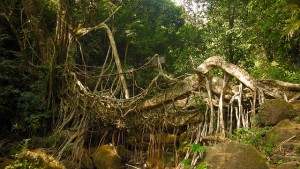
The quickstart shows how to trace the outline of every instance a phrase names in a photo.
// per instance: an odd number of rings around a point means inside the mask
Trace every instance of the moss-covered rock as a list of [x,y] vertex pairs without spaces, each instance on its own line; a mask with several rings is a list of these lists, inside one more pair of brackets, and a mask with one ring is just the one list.
[[66,159],[61,161],[62,163],[66,168],[67,169],[79,169],[80,167],[81,166],[77,163],[73,161],[67,160]]
[[280,122],[275,126],[269,130],[266,134],[266,143],[269,143],[275,146],[276,147],[282,143],[286,140],[290,138],[295,137],[295,139],[299,139],[300,137],[300,132],[299,127],[300,129],[300,124],[297,124],[287,119]]
[[285,154],[287,155],[274,154],[274,155],[270,157],[271,162],[274,163],[285,163],[294,162],[298,162],[300,161],[300,157],[298,156],[289,155]]
[[97,148],[93,155],[93,162],[96,168],[99,169],[118,169],[122,168],[122,165],[121,158],[117,153],[116,149],[113,146],[109,145],[104,145],[98,148]]
[[292,105],[284,100],[280,99],[275,99],[273,100],[269,100],[264,103],[260,106],[259,112],[257,115],[258,124],[264,126],[273,126],[275,125],[279,122],[285,119],[292,118],[295,116],[295,110],[294,110]]
[[266,162],[254,147],[250,145],[242,144],[232,141],[231,142],[227,142],[218,144],[217,145],[212,147],[208,147],[206,151],[206,155],[204,159],[204,162],[208,164],[208,169],[268,169],[268,165],[267,167]]
[[296,161],[300,161],[300,156],[297,152],[297,148],[300,144],[300,124],[297,123],[293,121],[287,119],[280,122],[266,133],[266,145],[271,145],[272,147],[271,151],[269,152],[270,158],[273,163],[284,162]]
[[42,149],[30,150],[25,149],[16,155],[16,159],[8,166],[6,166],[6,169],[25,168],[37,168],[56,169],[66,169],[66,168],[62,162],[58,160],[54,157],[48,154]]
[[294,162],[290,162],[284,163],[278,166],[276,169],[297,169],[297,167],[300,167],[300,162],[292,161]]
[[295,101],[291,103],[291,104],[294,109],[298,114],[299,116],[300,110],[300,101],[298,100],[299,101]]

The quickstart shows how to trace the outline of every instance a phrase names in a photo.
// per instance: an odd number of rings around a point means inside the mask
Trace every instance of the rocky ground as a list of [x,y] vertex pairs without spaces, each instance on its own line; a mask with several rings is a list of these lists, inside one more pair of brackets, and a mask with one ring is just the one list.
[[232,139],[224,143],[218,144],[207,149],[204,161],[208,164],[207,168],[216,169],[272,169],[300,169],[300,119],[299,115],[300,111],[300,102],[296,102],[291,104],[286,102],[283,100],[270,100],[262,104],[257,115],[257,127],[247,132],[236,133]]

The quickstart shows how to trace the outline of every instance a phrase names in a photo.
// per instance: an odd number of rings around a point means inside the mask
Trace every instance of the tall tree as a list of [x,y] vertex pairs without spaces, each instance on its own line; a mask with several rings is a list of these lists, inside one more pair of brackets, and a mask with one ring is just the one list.
[[116,39],[123,57],[126,55],[128,63],[134,65],[138,63],[140,65],[145,63],[145,59],[151,57],[155,54],[163,55],[167,55],[171,47],[176,45],[176,41],[178,36],[176,34],[179,28],[184,24],[184,20],[181,16],[182,12],[180,8],[174,5],[174,3],[169,0],[155,0],[151,1],[143,0],[125,0],[120,3],[122,7],[117,13],[115,18],[112,23],[114,24]]
[[[297,69],[296,66],[299,62],[298,58],[299,54],[299,33],[298,35],[299,26],[298,22],[299,14],[298,2],[294,1],[280,0],[272,1],[265,1],[249,0],[245,1],[229,0],[216,1],[206,0],[186,0],[196,9],[190,10],[187,12],[192,13],[189,18],[198,17],[203,19],[189,19],[193,25],[198,26],[205,36],[204,40],[206,47],[205,55],[209,56],[214,55],[223,55],[231,62],[244,64],[249,70],[253,68],[258,61],[262,62],[261,58],[265,58],[269,62],[280,63],[283,69]],[[287,63],[294,66],[286,67]]]

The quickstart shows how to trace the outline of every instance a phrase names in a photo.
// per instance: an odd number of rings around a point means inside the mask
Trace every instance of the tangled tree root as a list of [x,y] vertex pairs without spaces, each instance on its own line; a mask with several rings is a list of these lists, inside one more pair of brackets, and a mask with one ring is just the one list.
[[[206,59],[197,69],[197,74],[188,76],[181,80],[168,79],[172,83],[169,88],[161,90],[154,95],[149,95],[150,91],[155,88],[154,84],[156,84],[159,77],[169,78],[161,72],[151,83],[148,88],[132,97],[128,97],[128,91],[126,91],[125,98],[118,98],[107,90],[92,92],[78,80],[75,73],[71,73],[66,77],[67,87],[61,101],[61,106],[60,113],[57,120],[57,127],[55,131],[59,133],[67,129],[75,132],[74,134],[64,140],[61,144],[57,151],[58,157],[61,157],[67,146],[73,144],[73,157],[79,159],[82,155],[82,151],[75,151],[86,143],[89,136],[94,132],[89,130],[100,124],[114,127],[118,130],[136,128],[145,129],[149,131],[155,131],[162,128],[174,128],[189,125],[194,125],[194,132],[189,132],[194,143],[206,141],[222,141],[226,140],[226,135],[232,133],[233,130],[241,127],[250,128],[252,124],[252,119],[254,116],[256,107],[266,99],[273,98],[282,98],[288,101],[294,101],[300,99],[300,85],[288,83],[276,80],[255,80],[249,73],[237,66],[227,62],[220,57],[217,56]],[[224,79],[220,77],[213,77],[208,72],[214,68],[221,69],[224,73]],[[200,158],[201,154],[193,155],[193,162]],[[100,143],[103,137],[98,137]],[[124,85],[124,80],[121,79],[123,87]],[[120,78],[119,74],[115,75]],[[229,80],[236,79],[235,81]]]

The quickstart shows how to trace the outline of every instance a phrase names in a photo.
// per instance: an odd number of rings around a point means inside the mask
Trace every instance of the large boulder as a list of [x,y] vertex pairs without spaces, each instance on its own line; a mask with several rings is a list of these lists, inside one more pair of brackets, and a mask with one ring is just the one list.
[[295,116],[295,111],[290,103],[282,99],[272,99],[274,100],[269,100],[262,104],[259,109],[259,113],[257,115],[258,124],[264,126],[273,126],[277,124],[279,122],[285,119],[291,118]]
[[266,134],[266,136],[265,141],[270,150],[269,154],[271,155],[270,159],[274,162],[285,162],[296,161],[300,161],[299,146],[300,148],[300,124],[287,119],[280,122],[275,126],[270,129]]
[[300,163],[295,161],[293,161],[291,162],[284,163],[280,165],[275,169],[297,169],[297,167],[300,167]]
[[[280,122],[275,126],[270,129],[266,134],[266,143],[268,143],[272,145],[274,145],[274,147],[276,147],[283,143],[287,143],[288,139],[292,139],[289,141],[292,141],[300,139],[300,124],[298,124],[294,122],[287,119]],[[284,142],[285,141],[287,142]]]
[[121,169],[123,165],[122,166],[121,158],[117,153],[116,149],[113,146],[109,145],[104,145],[96,149],[95,153],[93,155],[93,162],[96,168],[99,169]]
[[21,166],[21,168],[25,167],[22,165],[26,163],[26,168],[38,168],[57,169],[67,169],[65,165],[60,161],[51,155],[47,154],[45,150],[41,149],[32,150],[24,149],[16,156],[18,158],[13,162],[14,163],[6,167],[7,169],[12,168],[20,168],[15,166]]
[[299,116],[300,110],[300,100],[298,100],[291,103],[291,104],[294,109],[297,113]]
[[242,144],[232,141],[228,142],[222,143],[216,145],[212,147],[208,147],[206,151],[206,155],[203,161],[203,162],[208,164],[208,169],[268,169],[268,167],[265,160],[263,159],[259,153],[254,147],[250,145]]

